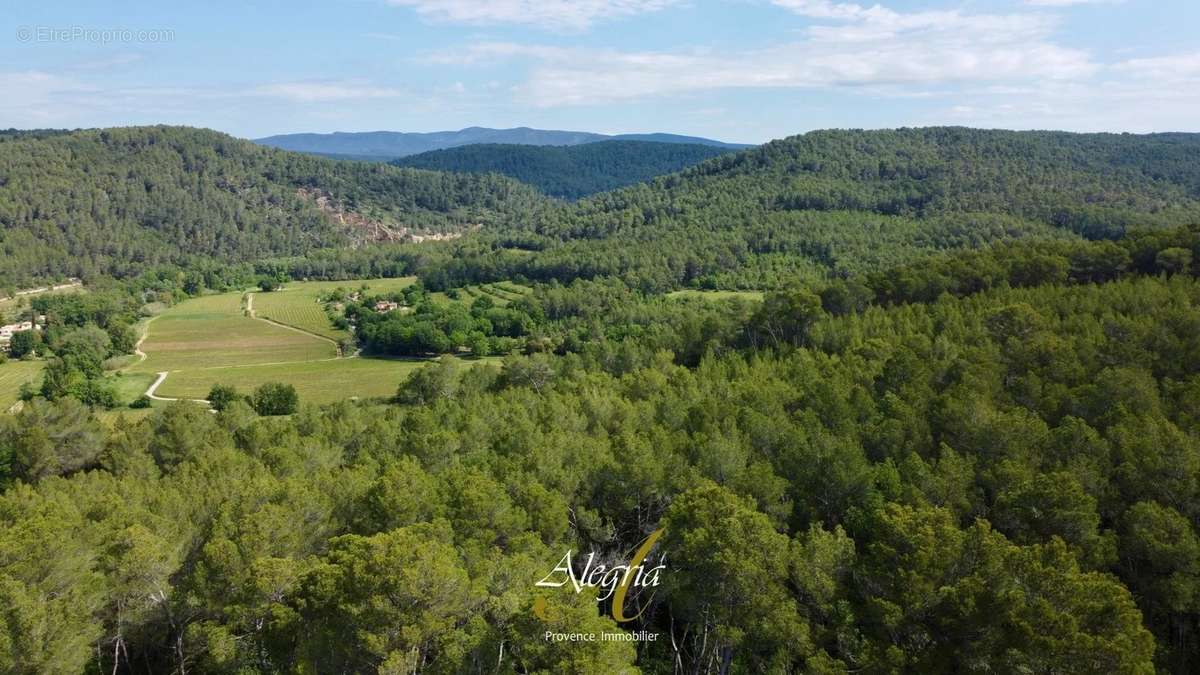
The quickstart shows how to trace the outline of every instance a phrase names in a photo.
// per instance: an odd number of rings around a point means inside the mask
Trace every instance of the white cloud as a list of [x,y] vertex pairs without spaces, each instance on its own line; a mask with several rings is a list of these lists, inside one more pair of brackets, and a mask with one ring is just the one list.
[[5,96],[0,98],[0,128],[15,127],[31,128],[70,125],[75,111],[63,103],[66,98],[91,93],[94,89],[72,78],[37,70],[0,72],[0,91],[5,91]]
[[1054,7],[1065,7],[1078,5],[1095,4],[1119,4],[1125,0],[1025,0],[1026,4],[1035,6]]
[[1200,52],[1157,57],[1132,59],[1117,64],[1113,69],[1141,81],[1149,80],[1175,84],[1200,83]]
[[432,54],[426,62],[449,64],[492,64],[516,57],[533,62],[527,79],[514,89],[522,101],[542,107],[613,102],[654,96],[733,88],[917,88],[966,83],[976,86],[1013,85],[1042,80],[1063,80],[1089,76],[1100,68],[1085,51],[1061,46],[1051,40],[1056,20],[1039,14],[968,14],[958,10],[902,13],[884,7],[811,0],[774,0],[776,5],[821,21],[807,29],[802,39],[752,50],[715,52],[710,50],[633,52],[493,42]]
[[396,98],[406,95],[402,90],[374,85],[361,82],[333,82],[309,81],[268,84],[253,88],[250,93],[264,96],[281,98],[300,103],[313,103],[373,99]]
[[401,98],[406,111],[424,102],[436,101],[443,106],[451,95],[460,98],[467,93],[453,84],[442,91],[431,91],[419,95],[409,91],[357,80],[335,81],[301,81],[219,86],[133,86],[98,83],[94,78],[74,77],[69,74],[31,70],[0,72],[0,90],[7,94],[0,98],[0,127],[87,127],[127,124],[179,123],[218,127],[222,115],[237,115],[240,110],[264,108],[293,115],[317,114],[322,110],[360,106],[333,106],[338,103],[365,105],[373,101],[384,102],[393,109],[401,109],[393,102]]
[[461,23],[478,25],[497,24],[514,24],[534,26],[550,29],[577,31],[585,29],[596,21],[657,11],[674,4],[679,0],[387,0],[388,4],[412,8],[421,16],[429,21]]
[[838,3],[827,0],[772,0],[772,4],[788,9],[803,16],[826,19],[857,20],[897,16],[896,12],[878,5],[867,8],[857,4],[849,3]]
[[949,121],[976,126],[995,126],[1009,128],[1042,128],[1093,131],[1120,130],[1134,132],[1147,132],[1194,129],[1196,119],[1200,119],[1200,52],[1128,60],[1106,67],[1096,78],[1052,83],[1043,82],[1015,91],[998,88],[984,88],[965,91],[955,97],[959,100],[948,110],[946,119],[932,118],[921,123],[938,123]]
[[885,6],[815,0],[769,0],[776,6],[812,20],[800,34],[782,43],[737,51],[704,49],[631,51],[489,41],[425,56],[424,63],[514,69],[513,61],[522,62],[524,75],[510,88],[517,103],[543,107],[623,103],[663,96],[695,96],[698,101],[711,91],[745,88],[780,89],[819,89],[863,95],[864,100],[880,101],[921,98],[931,101],[923,117],[896,119],[895,124],[931,124],[950,123],[1017,128],[1151,131],[1194,127],[1200,116],[1200,52],[1129,59],[1106,66],[1090,52],[1060,44],[1055,36],[1061,16],[1042,11],[978,13],[963,9],[901,12]]

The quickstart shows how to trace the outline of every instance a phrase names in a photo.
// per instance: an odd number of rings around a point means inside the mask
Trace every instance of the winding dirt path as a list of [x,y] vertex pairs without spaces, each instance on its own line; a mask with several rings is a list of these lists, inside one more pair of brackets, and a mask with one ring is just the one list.
[[149,335],[149,327],[151,323],[161,315],[156,315],[151,317],[143,324],[142,333],[135,345],[134,353],[139,357],[139,363],[145,361],[148,355],[140,348]]
[[200,403],[211,404],[207,399],[183,399],[157,396],[155,392],[158,388],[165,380],[170,371],[157,372],[157,378],[148,388],[144,395],[153,400],[170,402],[174,401],[183,400]]

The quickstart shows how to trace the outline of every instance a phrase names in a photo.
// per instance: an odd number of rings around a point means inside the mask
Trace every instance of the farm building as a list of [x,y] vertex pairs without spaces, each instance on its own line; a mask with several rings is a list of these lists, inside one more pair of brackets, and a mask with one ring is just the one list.
[[7,344],[11,339],[15,333],[34,329],[35,325],[31,321],[26,321],[7,325],[0,326],[0,343]]

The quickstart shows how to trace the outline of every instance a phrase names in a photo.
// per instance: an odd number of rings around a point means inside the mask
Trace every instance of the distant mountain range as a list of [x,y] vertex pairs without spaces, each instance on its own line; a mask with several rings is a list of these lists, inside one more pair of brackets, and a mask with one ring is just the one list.
[[328,134],[307,133],[278,135],[253,140],[257,144],[289,150],[334,157],[381,160],[393,159],[430,151],[476,144],[499,144],[545,146],[571,146],[610,140],[647,141],[661,143],[694,144],[731,149],[745,149],[751,145],[727,143],[705,138],[663,133],[607,135],[588,132],[534,129],[526,127],[500,129],[471,127],[456,131],[414,133],[385,131],[367,132],[336,132]]

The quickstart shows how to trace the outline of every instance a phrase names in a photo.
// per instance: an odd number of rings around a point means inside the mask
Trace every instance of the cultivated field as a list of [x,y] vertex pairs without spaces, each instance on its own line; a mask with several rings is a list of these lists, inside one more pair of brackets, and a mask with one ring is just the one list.
[[10,360],[0,366],[0,414],[6,411],[17,401],[21,385],[27,382],[37,382],[40,378],[40,374],[45,364],[41,361],[32,361]]
[[[398,385],[413,371],[433,361],[426,359],[338,358],[335,347],[329,340],[349,335],[333,329],[316,297],[340,286],[352,291],[367,283],[370,293],[384,293],[403,288],[414,281],[408,278],[335,282],[293,282],[283,291],[250,293],[256,318],[247,317],[242,294],[232,293],[189,299],[167,310],[150,322],[141,349],[148,356],[117,374],[116,379],[123,403],[139,396],[155,379],[155,372],[169,373],[154,394],[164,398],[203,399],[215,383],[232,385],[245,394],[267,382],[282,382],[294,385],[303,402],[324,403],[355,397],[385,397],[394,395]],[[459,359],[464,366],[500,362],[496,359]],[[266,317],[295,328],[271,324]]]
[[[302,402],[327,403],[354,397],[389,397],[395,394],[398,386],[411,372],[433,361],[424,359],[387,359],[356,357],[333,360],[273,365],[193,369],[170,374],[156,392],[158,396],[173,398],[204,398],[214,384],[234,385],[241,393],[248,393],[265,382],[281,382],[294,385]],[[463,366],[487,363],[499,364],[500,358],[459,359]],[[442,356],[447,359],[456,357]]]
[[328,341],[302,332],[244,316],[241,293],[226,293],[187,300],[167,310],[149,324],[147,335],[141,347],[148,357],[127,370],[132,373],[151,373],[228,366],[289,362],[298,362],[336,358],[336,347]]
[[349,332],[334,328],[318,299],[323,294],[341,287],[351,291],[367,286],[369,294],[381,294],[400,290],[416,281],[414,276],[401,278],[339,281],[290,282],[281,290],[269,292],[253,292],[253,307],[256,316],[291,326],[337,341],[349,337]]

